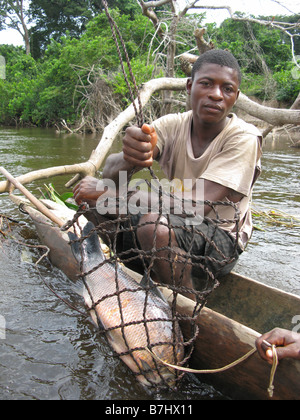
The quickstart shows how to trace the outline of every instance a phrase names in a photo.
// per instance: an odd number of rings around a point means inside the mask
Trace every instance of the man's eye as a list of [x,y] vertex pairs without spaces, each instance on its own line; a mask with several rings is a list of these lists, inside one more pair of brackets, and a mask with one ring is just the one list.
[[233,88],[231,87],[225,87],[224,91],[225,90],[228,94],[229,93],[233,92]]

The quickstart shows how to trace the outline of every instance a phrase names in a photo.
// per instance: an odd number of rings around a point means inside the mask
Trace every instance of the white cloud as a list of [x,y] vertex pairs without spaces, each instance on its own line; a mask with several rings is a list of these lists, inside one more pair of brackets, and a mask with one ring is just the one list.
[[1,31],[0,34],[0,44],[12,44],[18,46],[23,46],[24,44],[22,36],[18,33],[18,31],[11,29],[7,29],[9,30]]

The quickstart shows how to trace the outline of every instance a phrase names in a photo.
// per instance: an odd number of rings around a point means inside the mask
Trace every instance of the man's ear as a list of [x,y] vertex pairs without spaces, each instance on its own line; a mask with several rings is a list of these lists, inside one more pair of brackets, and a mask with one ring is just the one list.
[[192,78],[188,78],[186,86],[187,94],[189,95],[191,94],[192,82],[193,84],[192,79]]
[[240,88],[237,93],[236,102],[238,100],[240,93]]

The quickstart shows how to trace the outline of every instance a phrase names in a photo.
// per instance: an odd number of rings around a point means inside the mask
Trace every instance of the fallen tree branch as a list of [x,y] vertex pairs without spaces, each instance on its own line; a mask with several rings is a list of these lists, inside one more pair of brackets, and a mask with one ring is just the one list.
[[[105,127],[102,137],[97,147],[90,158],[90,163],[92,161],[97,171],[100,168],[114,141],[125,125],[134,119],[135,113],[133,103],[131,105],[116,117],[109,125]],[[167,78],[159,78],[151,80],[143,85],[140,94],[141,103],[143,107],[147,104],[153,94],[161,90],[165,90],[180,91],[185,89],[187,79]],[[76,183],[80,179],[80,175],[78,175],[68,182],[66,186],[70,187]],[[135,101],[137,109],[139,107],[137,99]]]
[[[101,166],[113,143],[125,125],[134,119],[135,112],[132,104],[121,113],[105,128],[101,139],[98,145],[87,162],[71,165],[49,168],[31,172],[16,178],[20,183],[25,184],[30,183],[36,180],[49,178],[61,175],[71,175],[78,174],[65,186],[70,187],[76,183],[80,178],[88,175],[94,176]],[[251,100],[241,93],[239,98],[236,104],[237,108],[241,109],[250,115],[276,126],[282,126],[287,124],[300,125],[300,110],[291,110],[271,108],[261,105]],[[142,106],[146,105],[154,93],[163,90],[183,91],[186,87],[187,78],[178,79],[176,78],[160,78],[151,80],[143,85],[140,94]],[[0,194],[9,190],[9,183],[3,180],[0,184]]]
[[273,108],[267,107],[259,104],[251,100],[245,95],[241,93],[238,100],[236,104],[237,107],[252,116],[262,120],[272,125],[277,126],[282,126],[287,124],[300,125],[300,110],[293,110]]
[[[15,178],[22,184],[27,184],[40,179],[45,179],[57,176],[78,174],[65,186],[70,187],[76,183],[81,178],[88,175],[93,176],[100,168],[114,141],[124,126],[134,119],[135,113],[133,105],[132,104],[121,113],[105,128],[101,139],[97,147],[87,162],[72,165],[68,165],[43,169],[25,174]],[[155,92],[162,90],[170,90],[177,91],[184,90],[186,85],[186,79],[160,78],[151,80],[143,85],[140,95],[142,106],[145,106]],[[7,192],[9,191],[9,183],[3,180],[0,184],[0,193]]]
[[[43,169],[27,173],[15,178],[22,184],[27,184],[37,180],[50,178],[55,176],[70,175],[80,173],[84,176],[90,173],[95,173],[94,166],[89,160],[88,162],[71,165],[62,166]],[[9,192],[10,188],[10,183],[7,181],[2,181],[0,184],[0,193]]]

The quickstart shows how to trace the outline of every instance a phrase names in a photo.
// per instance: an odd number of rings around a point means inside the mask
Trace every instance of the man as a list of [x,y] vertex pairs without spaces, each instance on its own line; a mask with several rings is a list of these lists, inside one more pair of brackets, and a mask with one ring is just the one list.
[[[231,111],[239,96],[241,79],[241,71],[236,59],[229,51],[211,50],[201,55],[193,67],[192,77],[187,81],[187,92],[189,96],[192,110],[181,114],[167,115],[153,122],[151,126],[127,128],[123,143],[123,152],[108,156],[102,176],[118,183],[120,170],[130,173],[152,165],[153,160],[157,160],[169,180],[178,179],[192,181],[192,189],[183,197],[197,201],[197,179],[202,181],[204,197],[208,202],[219,202],[234,203],[239,213],[239,226],[238,247],[235,240],[237,225],[233,222],[236,212],[231,205],[216,206],[214,210],[207,203],[203,209],[204,216],[229,221],[218,226],[206,219],[196,225],[189,226],[190,220],[186,213],[178,214],[174,211],[164,217],[151,213],[135,216],[137,244],[149,256],[155,254],[151,264],[153,276],[162,283],[180,283],[191,291],[202,287],[200,280],[210,274],[221,276],[227,274],[232,269],[251,236],[252,228],[249,204],[253,185],[259,173],[259,160],[261,156],[261,135],[255,127],[240,120]],[[94,206],[98,198],[103,192],[95,190],[98,180],[89,177],[74,188],[74,197],[78,203],[85,201]],[[128,234],[124,232],[122,247],[132,248]]]

